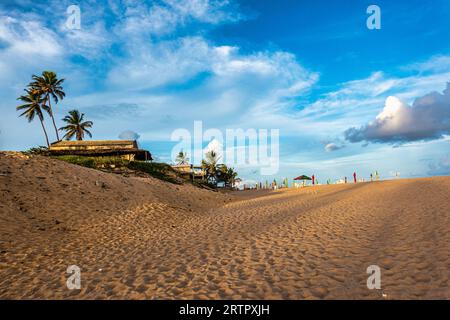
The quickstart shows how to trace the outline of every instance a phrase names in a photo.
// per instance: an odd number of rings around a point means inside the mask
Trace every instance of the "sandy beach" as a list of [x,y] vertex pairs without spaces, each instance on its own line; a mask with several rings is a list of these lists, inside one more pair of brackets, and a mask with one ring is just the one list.
[[[253,191],[224,194],[201,189],[188,185],[175,185],[151,178],[129,178],[85,168],[44,157],[27,157],[20,154],[2,152],[0,156],[0,298],[7,299],[339,299],[450,299],[449,279],[450,271],[450,177],[440,177],[325,186],[275,191]],[[78,265],[81,269],[81,290],[69,290],[66,286],[68,265]],[[377,264],[381,269],[381,290],[368,290],[366,268]]]

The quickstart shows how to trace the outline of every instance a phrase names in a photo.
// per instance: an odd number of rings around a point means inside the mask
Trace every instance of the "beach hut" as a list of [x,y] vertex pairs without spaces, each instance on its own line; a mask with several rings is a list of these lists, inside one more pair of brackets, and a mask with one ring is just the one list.
[[74,141],[60,141],[52,143],[49,148],[50,155],[72,155],[96,157],[112,157],[117,156],[131,161],[136,160],[150,161],[153,160],[150,151],[139,149],[138,145],[136,140],[98,140],[80,141],[76,140]]
[[178,165],[172,165],[172,168],[180,174],[183,178],[193,180],[191,181],[197,180],[195,179],[205,180],[206,174],[206,173],[205,169],[200,166],[195,166],[191,164],[182,164]]

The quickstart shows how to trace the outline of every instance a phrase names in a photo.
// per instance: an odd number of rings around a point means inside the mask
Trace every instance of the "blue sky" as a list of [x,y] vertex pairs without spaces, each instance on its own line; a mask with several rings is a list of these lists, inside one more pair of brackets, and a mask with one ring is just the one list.
[[[169,162],[172,148],[171,133],[178,128],[193,129],[194,120],[202,120],[204,128],[280,129],[280,170],[275,176],[261,178],[257,167],[236,168],[246,180],[272,179],[314,173],[319,179],[338,179],[356,172],[364,178],[377,169],[385,179],[399,172],[401,177],[411,177],[450,174],[450,89],[446,90],[450,77],[450,3],[444,0],[424,1],[363,1],[320,0],[312,1],[211,1],[203,0],[181,1],[51,1],[7,0],[0,3],[0,148],[20,150],[44,144],[38,122],[30,124],[16,115],[17,99],[32,75],[51,69],[65,79],[66,98],[55,108],[56,118],[61,119],[71,108],[79,108],[94,124],[93,139],[117,139],[122,132],[131,131],[139,135],[139,142],[160,160]],[[67,6],[78,4],[81,10],[81,30],[70,30],[66,28]],[[381,9],[381,30],[370,30],[366,27],[367,7],[376,3]]]

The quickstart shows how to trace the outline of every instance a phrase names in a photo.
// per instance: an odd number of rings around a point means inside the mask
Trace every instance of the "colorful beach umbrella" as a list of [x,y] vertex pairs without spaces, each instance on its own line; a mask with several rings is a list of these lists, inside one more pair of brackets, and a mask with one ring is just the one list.
[[302,176],[299,176],[293,179],[294,180],[312,180],[311,178],[305,175],[300,175]]

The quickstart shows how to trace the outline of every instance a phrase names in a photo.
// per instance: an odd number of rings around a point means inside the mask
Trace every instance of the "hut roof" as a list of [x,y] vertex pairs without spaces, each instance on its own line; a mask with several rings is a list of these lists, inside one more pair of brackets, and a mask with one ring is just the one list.
[[53,147],[76,146],[110,146],[108,145],[115,146],[125,146],[132,145],[136,147],[137,147],[137,141],[135,140],[84,140],[80,141],[76,140],[60,140],[62,141],[58,141],[51,144],[50,149]]
[[305,175],[300,175],[302,176],[299,176],[293,179],[294,180],[312,180],[311,178]]

